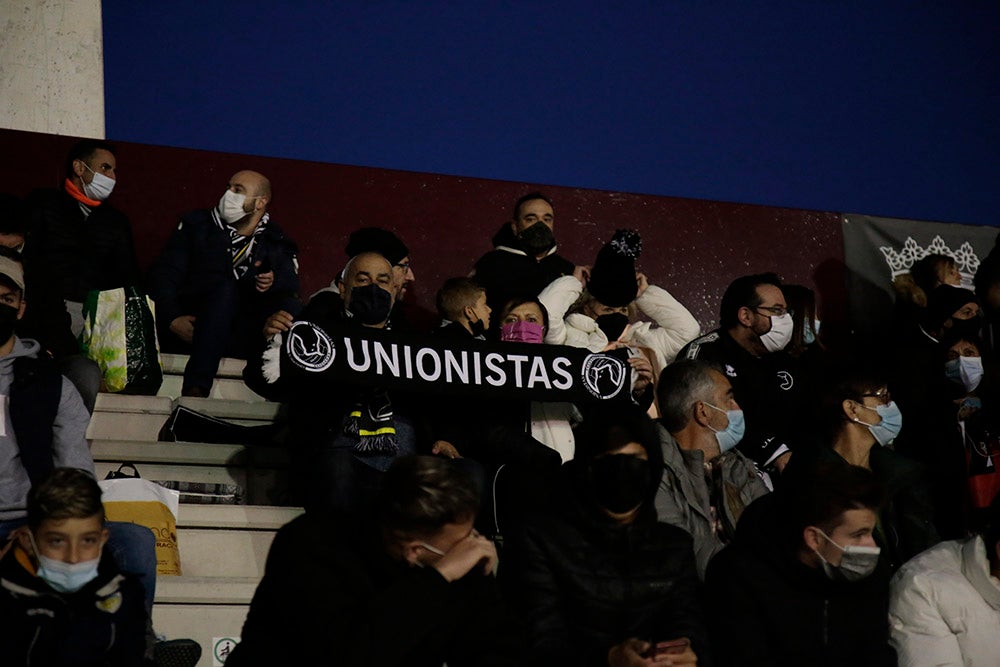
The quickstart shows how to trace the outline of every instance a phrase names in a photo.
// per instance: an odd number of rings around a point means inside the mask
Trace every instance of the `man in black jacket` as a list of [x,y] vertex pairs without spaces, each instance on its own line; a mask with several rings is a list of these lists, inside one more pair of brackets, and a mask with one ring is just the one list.
[[272,197],[270,182],[261,173],[245,170],[234,174],[217,206],[212,209],[196,211],[184,216],[151,270],[149,277],[149,292],[156,305],[161,344],[167,349],[189,350],[191,356],[184,375],[183,394],[187,396],[208,396],[220,360],[225,355],[244,359],[259,348],[259,333],[266,317],[277,310],[292,310],[297,298],[298,286],[296,246],[271,219],[267,210]]
[[430,457],[399,458],[386,474],[376,519],[361,521],[309,513],[281,528],[270,550],[263,579],[256,592],[242,632],[242,641],[226,662],[231,667],[320,664],[421,667],[425,666],[520,665],[519,648],[500,600],[492,573],[498,558],[492,543],[472,530],[479,499],[470,478],[447,461]]
[[476,262],[474,269],[474,279],[486,288],[490,309],[499,312],[510,299],[517,297],[536,297],[550,283],[558,277],[574,274],[575,264],[555,253],[557,248],[553,232],[555,218],[551,200],[540,192],[534,192],[521,197],[515,204],[511,221],[503,225],[493,238],[494,250],[487,253]]
[[777,274],[767,273],[739,277],[727,287],[720,304],[720,328],[691,342],[677,355],[677,359],[698,359],[716,364],[722,368],[733,389],[734,397],[745,413],[746,433],[737,447],[763,470],[780,472],[803,437],[801,422],[808,414],[805,398],[809,390],[808,381],[795,359],[783,350],[791,338],[792,322]]
[[706,579],[708,614],[716,660],[721,666],[830,667],[845,665],[879,667],[895,665],[894,653],[888,644],[888,569],[878,561],[880,552],[873,538],[881,492],[872,473],[856,466],[819,465],[777,492],[756,500],[741,516],[735,540],[710,562]]

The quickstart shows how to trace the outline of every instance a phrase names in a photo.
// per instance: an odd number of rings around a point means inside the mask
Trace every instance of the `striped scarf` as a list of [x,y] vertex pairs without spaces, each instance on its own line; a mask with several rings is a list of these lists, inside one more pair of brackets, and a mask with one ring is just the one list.
[[211,212],[212,218],[221,230],[228,231],[230,238],[230,251],[232,259],[232,267],[235,278],[239,280],[249,271],[253,264],[253,255],[256,237],[264,231],[269,220],[269,214],[265,213],[251,235],[245,236],[239,234],[235,228],[225,223],[219,215],[217,209],[212,208]]

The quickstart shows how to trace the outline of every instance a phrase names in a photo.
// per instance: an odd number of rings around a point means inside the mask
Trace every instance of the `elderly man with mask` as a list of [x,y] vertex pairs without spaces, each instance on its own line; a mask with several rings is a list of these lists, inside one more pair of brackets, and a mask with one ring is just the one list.
[[298,288],[296,246],[270,218],[268,210],[272,197],[271,185],[267,178],[255,171],[244,170],[233,175],[216,207],[186,214],[149,273],[149,293],[156,304],[161,343],[166,350],[190,352],[190,359],[184,374],[183,395],[208,397],[220,359],[226,355],[245,359],[259,348],[259,332],[268,313],[295,308]]
[[735,399],[745,411],[746,432],[739,445],[740,451],[763,469],[770,471],[783,469],[796,445],[801,445],[806,428],[800,422],[808,412],[804,400],[809,390],[808,383],[795,359],[783,351],[791,339],[793,325],[777,274],[765,273],[736,278],[726,289],[720,305],[720,328],[691,342],[677,355],[677,359],[698,359],[718,364],[732,385]]
[[660,419],[658,430],[664,465],[655,502],[659,520],[684,529],[692,535],[699,576],[703,578],[709,560],[733,539],[737,522],[746,506],[769,491],[767,484],[771,480],[735,448],[744,434],[743,413],[733,396],[732,386],[720,370],[708,363],[694,360],[682,360],[667,367],[660,375],[657,388]]

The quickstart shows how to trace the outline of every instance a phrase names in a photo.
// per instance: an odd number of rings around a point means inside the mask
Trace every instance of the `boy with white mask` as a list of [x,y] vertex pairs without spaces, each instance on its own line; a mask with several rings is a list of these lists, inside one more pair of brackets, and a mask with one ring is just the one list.
[[888,570],[879,560],[880,551],[874,540],[882,489],[871,472],[855,466],[820,463],[753,504],[744,512],[734,541],[711,561],[706,578],[709,623],[714,639],[716,665],[764,665],[782,667],[853,665],[871,667],[895,666],[895,654],[888,643]]
[[70,468],[58,468],[32,490],[28,498],[28,524],[18,531],[16,541],[0,561],[0,618],[4,618],[5,660],[12,664],[56,664],[125,666],[141,664],[146,644],[146,616],[141,585],[132,577],[121,574],[105,545],[108,539],[100,488],[88,472]]
[[793,451],[808,432],[806,400],[810,382],[801,364],[784,350],[792,338],[793,324],[778,277],[774,272],[739,277],[726,288],[720,307],[720,328],[691,342],[677,355],[677,359],[696,359],[711,362],[722,368],[746,417],[746,432],[739,446],[740,451],[769,473],[781,472]]

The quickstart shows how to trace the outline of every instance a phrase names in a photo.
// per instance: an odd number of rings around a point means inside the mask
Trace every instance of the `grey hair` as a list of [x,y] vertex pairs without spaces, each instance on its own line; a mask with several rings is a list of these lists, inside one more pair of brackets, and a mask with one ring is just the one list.
[[671,433],[679,432],[687,425],[691,417],[695,403],[700,401],[709,402],[716,387],[709,370],[721,371],[716,365],[702,360],[691,359],[678,361],[666,367],[659,376],[657,390],[658,405],[664,427]]

